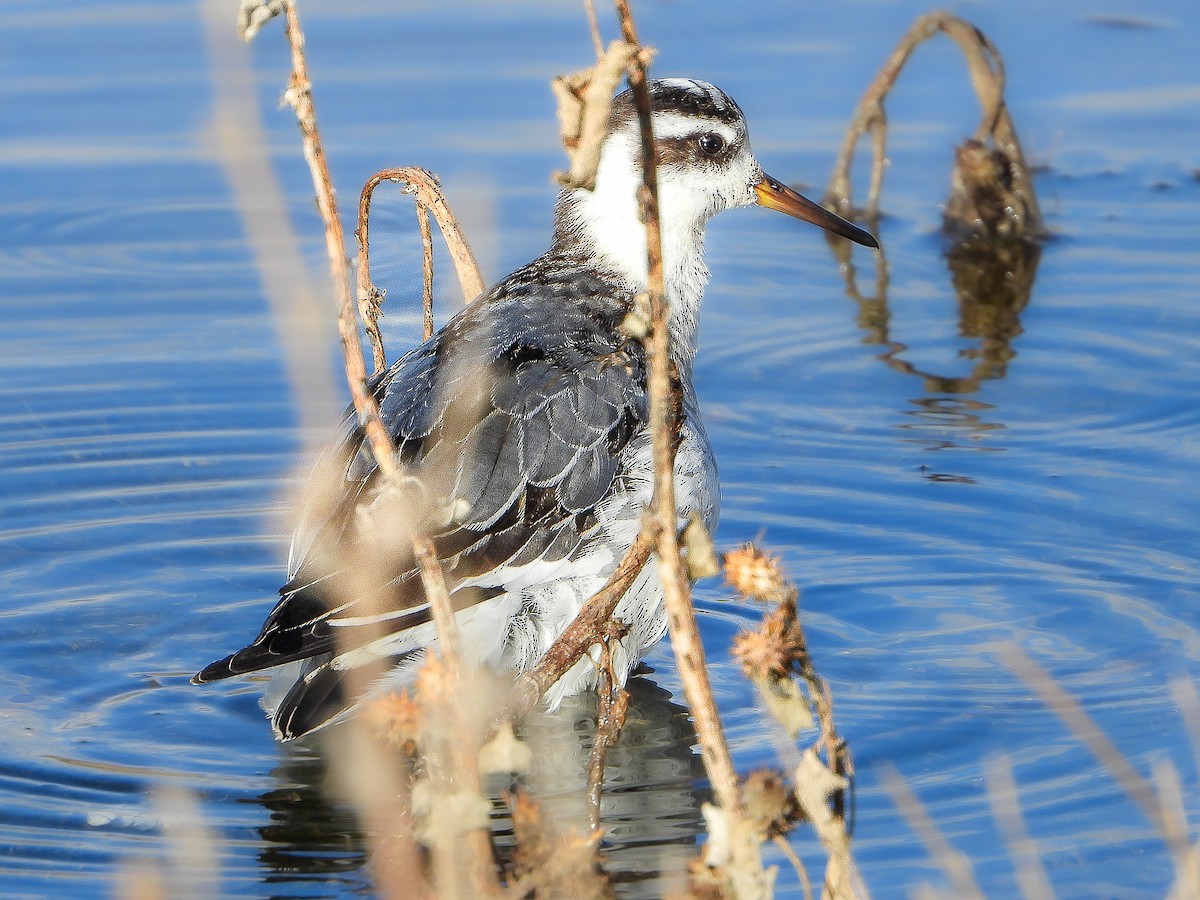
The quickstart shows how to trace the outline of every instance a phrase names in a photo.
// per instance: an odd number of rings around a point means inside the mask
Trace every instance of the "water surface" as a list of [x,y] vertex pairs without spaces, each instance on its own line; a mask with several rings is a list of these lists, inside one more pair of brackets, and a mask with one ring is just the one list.
[[[938,232],[953,143],[974,128],[975,106],[948,42],[924,49],[888,107],[894,126],[882,235],[890,268],[887,305],[856,302],[819,234],[755,209],[715,221],[697,377],[725,488],[720,547],[764,535],[801,586],[811,651],[831,690],[858,768],[856,855],[874,896],[901,896],[924,880],[946,883],[879,784],[882,765],[897,768],[992,897],[1015,894],[1014,871],[991,813],[982,775],[996,753],[1012,758],[1027,824],[1061,897],[1162,896],[1172,877],[1163,844],[1109,776],[993,654],[995,642],[1015,641],[1074,693],[1143,775],[1166,759],[1181,770],[1184,809],[1196,818],[1198,773],[1168,684],[1200,673],[1196,466],[1200,460],[1200,308],[1196,295],[1200,85],[1194,64],[1200,9],[1183,3],[1036,4],[1024,1],[962,7],[1006,54],[1010,106],[1033,161],[1052,239],[1042,250],[1031,298],[1009,328],[999,375],[966,387],[982,340],[961,322]],[[199,12],[189,4],[17,2],[0,10],[0,305],[0,616],[6,641],[0,664],[0,885],[7,896],[93,897],[108,892],[126,859],[164,856],[163,821],[176,813],[147,793],[174,785],[192,790],[221,851],[220,891],[241,896],[346,896],[369,891],[356,822],[322,793],[322,762],[308,750],[274,745],[249,683],[193,689],[186,676],[254,634],[281,577],[288,495],[310,442],[282,361],[281,328],[265,301],[230,190],[210,144],[212,89]],[[492,279],[541,252],[548,237],[557,152],[547,79],[585,63],[591,49],[581,12],[570,4],[303,2],[312,71],[334,177],[345,203],[374,169],[415,162],[439,171]],[[711,79],[740,100],[764,168],[819,195],[856,97],[922,3],[854,2],[822,7],[750,2],[639,5],[641,35],[660,49],[655,72]],[[695,840],[702,787],[668,652],[639,692],[646,728],[615,767],[610,858],[627,895],[656,893],[644,873],[679,866]],[[726,652],[731,638],[759,615],[708,583],[698,589],[707,645],[739,769],[777,763],[780,746]],[[268,143],[319,294],[325,288],[321,240],[290,114],[276,110],[287,54],[271,26],[252,50]],[[390,336],[393,351],[415,339],[412,235],[406,231],[380,258],[392,278]],[[859,288],[871,293],[873,257],[855,251]],[[333,331],[312,365],[335,371]],[[384,208],[381,235],[408,221]],[[795,846],[814,864],[820,855],[804,833]],[[781,856],[783,894],[800,890]]]

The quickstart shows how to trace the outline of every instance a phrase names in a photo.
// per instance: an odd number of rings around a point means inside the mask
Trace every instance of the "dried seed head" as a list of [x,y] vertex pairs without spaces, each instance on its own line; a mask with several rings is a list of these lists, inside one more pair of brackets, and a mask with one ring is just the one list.
[[787,596],[792,590],[784,577],[777,559],[761,551],[750,542],[724,555],[726,582],[744,596],[765,601],[777,601]]
[[364,708],[365,718],[383,741],[409,755],[416,755],[424,715],[422,705],[405,690],[398,693],[389,693],[369,701]]
[[611,882],[600,866],[597,853],[602,832],[581,833],[573,829],[559,830],[543,814],[540,804],[522,791],[506,797],[511,811],[516,844],[513,855],[513,872],[516,877],[531,875],[538,885],[538,895],[569,897],[585,900],[609,900],[613,895]]
[[732,652],[749,678],[784,677],[806,657],[804,636],[799,624],[794,600],[785,599],[775,611],[765,617],[759,628],[752,632],[743,632],[734,639]]
[[418,672],[415,684],[417,696],[432,709],[450,709],[458,700],[458,679],[454,678],[438,655],[432,652],[426,654],[425,661]]
[[742,785],[742,795],[748,821],[763,840],[787,833],[803,816],[798,803],[785,781],[784,776],[780,773],[768,770],[757,770],[748,775]]

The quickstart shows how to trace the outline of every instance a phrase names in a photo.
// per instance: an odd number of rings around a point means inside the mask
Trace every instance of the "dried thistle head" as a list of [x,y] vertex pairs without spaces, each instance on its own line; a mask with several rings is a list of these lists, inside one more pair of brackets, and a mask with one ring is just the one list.
[[743,632],[734,639],[732,652],[749,678],[754,679],[770,677],[783,678],[803,661],[807,654],[804,636],[798,620],[795,600],[787,597],[772,614],[767,615],[757,630]]
[[749,825],[765,840],[788,832],[804,817],[796,799],[781,773],[769,770],[757,770],[748,775],[742,785],[742,796]]
[[994,147],[974,139],[968,139],[956,151],[950,191],[945,207],[943,228],[958,241],[974,237],[988,239],[1007,238],[1037,239],[1041,223],[1035,199],[1029,196],[1024,173],[1024,165],[1003,148]]
[[777,601],[789,595],[793,590],[788,583],[776,558],[763,552],[752,543],[747,543],[724,555],[725,577],[727,583],[743,596],[764,601]]
[[723,871],[714,869],[705,864],[702,856],[698,855],[688,863],[688,882],[686,890],[676,892],[668,895],[668,900],[727,900],[731,895],[728,884],[728,879],[724,877]]
[[540,804],[522,790],[505,796],[511,811],[516,845],[513,858],[513,875],[519,878],[530,874],[538,885],[538,895],[570,897],[582,900],[606,900],[614,896],[611,882],[600,866],[597,852],[602,832],[583,834],[571,829],[561,831],[545,817]]
[[410,756],[416,755],[423,726],[424,711],[421,703],[404,690],[397,693],[389,693],[370,700],[364,707],[364,718],[383,741]]
[[451,707],[458,698],[458,682],[435,652],[427,652],[423,663],[418,672],[415,683],[416,695],[431,709],[445,709]]

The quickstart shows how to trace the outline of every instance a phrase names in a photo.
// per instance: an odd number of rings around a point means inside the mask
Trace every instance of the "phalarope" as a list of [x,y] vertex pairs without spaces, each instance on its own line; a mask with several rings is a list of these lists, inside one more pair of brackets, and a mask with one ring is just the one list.
[[[637,117],[629,91],[615,97],[594,190],[568,189],[558,195],[552,247],[543,256],[506,277],[450,320],[443,329],[376,376],[371,385],[401,462],[449,512],[429,533],[443,565],[466,651],[475,663],[519,671],[534,665],[616,567],[635,539],[651,495],[652,471],[646,395],[647,362],[642,344],[621,327],[647,282],[646,239],[636,200],[642,165]],[[290,740],[340,719],[367,695],[410,678],[436,635],[411,552],[395,551],[365,574],[346,560],[373,535],[362,514],[380,501],[381,478],[352,409],[327,456],[341,479],[334,502],[299,525],[293,542],[282,596],[252,644],[204,668],[192,681],[202,683],[279,666],[282,691],[267,703],[277,737]],[[764,174],[750,148],[743,112],[733,100],[709,83],[668,78],[650,83],[657,155],[664,276],[670,311],[670,346],[683,391],[682,437],[674,467],[680,525],[695,511],[711,530],[716,521],[720,489],[713,454],[702,424],[692,376],[698,314],[708,273],[703,260],[704,224],[721,210],[757,204],[799,218],[870,247],[875,238]],[[653,558],[618,605],[616,615],[630,627],[614,655],[618,673],[628,673],[665,632],[662,592]],[[595,684],[595,663],[585,656],[548,694],[549,705]]]

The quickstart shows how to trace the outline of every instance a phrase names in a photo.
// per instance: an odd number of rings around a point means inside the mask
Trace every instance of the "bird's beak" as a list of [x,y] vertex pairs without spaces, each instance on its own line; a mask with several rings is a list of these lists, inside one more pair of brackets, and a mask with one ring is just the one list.
[[836,234],[869,247],[878,248],[878,242],[871,234],[810,200],[771,177],[764,174],[761,181],[754,186],[758,205],[817,225]]

